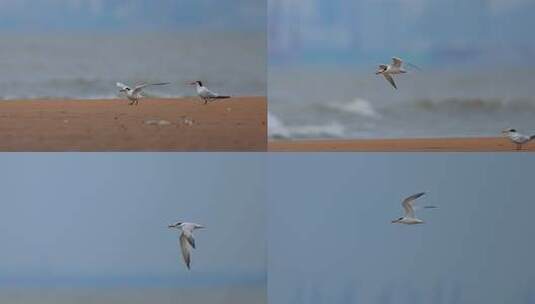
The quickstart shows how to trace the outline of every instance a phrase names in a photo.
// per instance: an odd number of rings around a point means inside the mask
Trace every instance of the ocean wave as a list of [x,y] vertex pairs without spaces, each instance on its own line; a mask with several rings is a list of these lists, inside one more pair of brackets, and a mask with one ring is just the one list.
[[101,95],[55,95],[39,94],[41,95],[22,94],[17,95],[8,95],[0,96],[0,100],[6,101],[15,100],[35,100],[37,99],[42,100],[53,99],[68,100],[66,99],[73,100],[79,99],[88,100],[114,99],[121,99],[123,98],[115,94]]
[[366,117],[373,118],[379,118],[382,116],[378,112],[372,105],[372,103],[365,99],[356,97],[352,101],[348,102],[340,103],[342,102],[328,103],[326,107],[340,111],[354,114]]
[[[55,78],[33,81],[35,80],[23,81],[2,81],[0,78],[0,99],[6,100],[21,99],[110,99],[125,98],[124,94],[121,94],[116,86],[116,81],[78,77],[70,79],[59,78]],[[182,85],[176,81],[167,86],[145,88],[142,93],[145,97],[154,98],[179,98],[194,95],[194,88]],[[139,83],[136,81],[123,81],[127,83]],[[153,81],[158,83],[158,80]]]
[[307,124],[309,125],[291,126],[285,125],[280,119],[273,114],[268,112],[268,137],[273,138],[341,138],[345,136],[345,127],[341,124],[337,122],[332,122],[327,124],[319,125]]
[[[20,94],[16,95],[8,95],[0,96],[0,100],[8,101],[11,100],[20,100],[51,99],[65,99],[74,100],[78,99],[83,100],[92,100],[115,99],[125,99],[126,97],[119,94],[97,94],[89,95],[83,94],[61,95],[37,94],[34,95],[30,94]],[[145,94],[144,98],[166,98],[170,99],[175,98],[183,98],[187,96],[176,94]]]
[[273,138],[289,138],[291,134],[290,135],[290,130],[284,125],[280,119],[273,114],[269,112],[268,113],[268,135]]
[[[449,111],[479,111],[488,112],[508,110],[528,110],[535,111],[535,101],[528,98],[516,98],[512,99],[508,98],[448,98],[439,100],[425,99],[419,99],[409,104],[408,106],[416,109],[434,112]],[[401,107],[398,105],[389,108]]]
[[378,106],[368,101],[356,98],[352,102],[324,104],[304,104],[292,105],[291,111],[292,119],[287,121],[282,120],[270,113],[269,138],[343,138],[347,136],[359,138],[412,136],[450,136],[479,135],[492,136],[497,134],[503,128],[513,125],[517,128],[529,130],[533,129],[533,117],[535,113],[535,98],[526,97],[514,98],[485,98],[424,98],[388,103],[383,102]]

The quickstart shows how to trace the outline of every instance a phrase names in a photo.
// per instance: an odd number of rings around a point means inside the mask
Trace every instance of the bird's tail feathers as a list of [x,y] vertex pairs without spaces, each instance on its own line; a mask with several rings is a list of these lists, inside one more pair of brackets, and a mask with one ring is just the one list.
[[231,98],[231,96],[221,95],[214,97],[216,99],[224,99]]

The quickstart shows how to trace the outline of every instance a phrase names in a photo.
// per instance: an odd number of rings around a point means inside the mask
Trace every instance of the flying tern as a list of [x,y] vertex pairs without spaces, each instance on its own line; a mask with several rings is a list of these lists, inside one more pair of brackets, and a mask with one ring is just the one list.
[[133,89],[130,87],[120,82],[115,83],[120,89],[119,91],[126,94],[126,97],[131,101],[128,105],[138,105],[139,101],[143,96],[142,93],[142,89],[149,86],[164,85],[170,84],[168,82],[160,83],[144,83],[136,85]]
[[[396,89],[397,89],[397,87],[394,81],[393,76],[394,75],[407,73],[403,66],[403,62],[400,58],[396,57],[391,58],[393,59],[391,64],[381,64],[378,66],[378,70],[376,71],[376,75],[382,74],[387,81]],[[411,64],[408,65],[415,67],[416,69],[420,69],[416,66]]]
[[[405,212],[404,216],[394,220],[392,220],[392,223],[397,223],[411,225],[416,224],[420,224],[424,223],[424,221],[417,218],[415,216],[414,212],[415,208],[414,204],[416,200],[417,199],[425,194],[425,192],[421,192],[410,196],[404,199],[402,203],[402,206]],[[434,206],[425,206],[422,208],[437,208]]]
[[503,134],[507,136],[510,140],[516,144],[516,148],[517,150],[521,150],[523,144],[524,144],[530,141],[535,138],[535,135],[531,135],[531,136],[519,133],[516,129],[510,128],[502,131]]
[[197,81],[189,83],[191,85],[195,85],[196,87],[196,91],[198,95],[204,102],[204,104],[206,104],[210,101],[218,99],[223,99],[230,98],[230,96],[222,95],[213,92],[208,89],[204,86],[203,85],[201,81]]
[[179,245],[181,249],[182,255],[187,268],[190,269],[191,255],[191,248],[195,249],[195,241],[193,235],[193,231],[197,229],[205,228],[204,226],[194,223],[182,222],[178,222],[167,226],[171,229],[178,229],[181,233],[179,239]]

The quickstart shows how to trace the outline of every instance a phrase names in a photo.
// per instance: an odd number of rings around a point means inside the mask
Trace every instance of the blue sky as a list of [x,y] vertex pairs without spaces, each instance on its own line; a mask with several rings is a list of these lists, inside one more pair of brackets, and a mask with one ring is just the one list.
[[[534,159],[528,154],[396,153],[349,153],[345,154],[280,154],[269,157],[268,217],[269,253],[269,294],[271,302],[281,304],[366,303],[395,304],[452,303],[532,303],[535,299],[535,277],[532,217],[535,212],[532,190]],[[401,199],[421,191],[428,193],[420,199],[422,204],[437,205],[438,209],[418,210],[417,215],[426,221],[426,225],[406,226],[391,224],[390,221],[402,215]]]
[[[257,155],[161,153],[133,154],[110,153],[102,154],[59,154],[5,154],[0,157],[3,208],[0,217],[0,243],[4,244],[0,256],[0,285],[24,284],[42,286],[49,284],[104,284],[108,283],[169,284],[185,279],[194,284],[257,283],[265,277],[265,178],[263,157]],[[206,225],[207,229],[196,232],[197,248],[192,255],[192,271],[188,273],[182,262],[178,245],[178,233],[167,228],[168,224],[179,220],[196,222]]]
[[486,63],[494,61],[517,64],[529,59],[535,52],[535,41],[526,38],[531,36],[530,30],[535,26],[531,13],[535,8],[535,2],[528,0],[440,0],[436,1],[414,0],[308,0],[301,1],[284,0],[269,0],[269,25],[270,59],[272,64],[290,64],[317,63],[338,65],[351,64],[365,64],[370,61],[377,62],[395,55],[425,63]]
[[0,5],[0,32],[37,32],[58,31],[62,32],[79,31],[126,31],[130,30],[143,31],[170,31],[183,30],[187,31],[203,29],[214,30],[224,30],[263,31],[265,27],[266,9],[265,0],[39,0],[35,1],[25,0],[1,0]]

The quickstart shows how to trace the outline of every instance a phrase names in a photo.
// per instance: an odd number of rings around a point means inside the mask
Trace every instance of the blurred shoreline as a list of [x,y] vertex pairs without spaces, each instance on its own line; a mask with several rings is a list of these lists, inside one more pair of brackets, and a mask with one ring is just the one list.
[[[380,139],[344,140],[323,140],[319,139],[315,140],[270,140],[268,143],[268,151],[277,152],[508,152],[517,151],[516,145],[511,142],[507,138],[495,137],[474,137],[472,138],[424,138]],[[535,142],[530,142],[523,145],[520,152],[531,152],[535,151]]]

